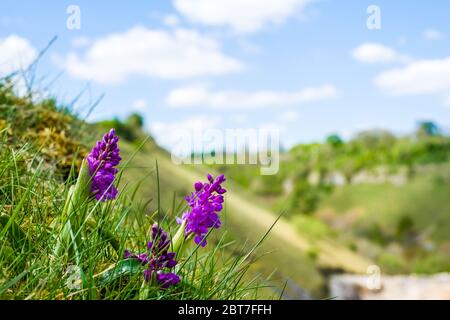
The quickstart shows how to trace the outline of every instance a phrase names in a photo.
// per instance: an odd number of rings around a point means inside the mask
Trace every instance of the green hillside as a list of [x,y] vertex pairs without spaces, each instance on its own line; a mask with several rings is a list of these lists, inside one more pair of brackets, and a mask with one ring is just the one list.
[[330,135],[324,143],[302,144],[296,146],[281,156],[280,173],[275,176],[258,176],[258,166],[215,165],[219,168],[262,203],[273,210],[286,210],[286,216],[302,235],[310,235],[316,239],[325,238],[375,262],[387,273],[432,273],[450,270],[449,246],[450,208],[450,138],[442,133],[434,123],[423,122],[418,125],[417,131],[407,136],[397,137],[386,131],[379,130],[362,132],[346,142],[335,135]]
[[[107,286],[106,293],[92,288],[99,285],[98,279],[116,267],[126,246],[136,247],[145,242],[150,221],[164,221],[169,232],[175,233],[175,219],[188,209],[185,198],[193,189],[194,182],[205,180],[207,174],[226,173],[225,209],[221,212],[223,227],[210,235],[209,243],[215,244],[197,259],[210,263],[210,279],[193,278],[181,292],[173,291],[169,297],[247,297],[272,298],[283,294],[283,298],[327,297],[327,278],[334,273],[365,273],[369,265],[376,263],[387,273],[432,273],[450,270],[449,252],[450,204],[448,196],[450,189],[450,139],[429,123],[422,123],[413,135],[398,137],[383,131],[365,132],[346,142],[333,135],[324,142],[297,146],[281,154],[280,174],[269,176],[259,176],[259,167],[252,165],[174,165],[169,153],[160,147],[143,129],[143,118],[136,113],[123,120],[115,119],[89,124],[77,118],[72,111],[59,105],[56,99],[35,100],[17,96],[7,84],[0,87],[0,129],[2,156],[0,166],[2,227],[0,292],[6,297],[36,295],[40,297],[66,298],[72,294],[61,289],[64,269],[72,261],[70,255],[56,261],[51,250],[58,238],[54,233],[60,222],[71,185],[76,183],[82,160],[99,137],[113,126],[119,136],[122,160],[117,179],[120,195],[115,203],[86,204],[86,210],[92,210],[94,218],[82,235],[90,241],[81,242],[80,254],[86,258],[85,271],[91,289],[77,297],[121,298],[136,295],[136,288],[119,290]],[[40,268],[51,284],[50,289],[41,290],[38,277],[29,282],[24,280],[34,268]],[[250,251],[245,267],[237,268],[232,261],[238,261]],[[207,292],[218,283],[221,293],[209,296]],[[184,273],[189,274],[197,264],[189,264]],[[30,240],[39,243],[39,248],[29,247]],[[136,276],[133,286],[140,286]],[[99,245],[103,248],[99,252],[94,249]]]
[[[79,254],[85,257],[86,276],[93,281],[113,268],[125,245],[137,246],[144,241],[149,220],[173,220],[187,209],[184,197],[190,193],[196,180],[204,180],[207,172],[217,175],[214,169],[203,167],[175,166],[167,153],[140,129],[143,121],[135,114],[123,122],[116,119],[95,124],[88,124],[80,120],[69,110],[58,105],[56,99],[47,99],[37,102],[25,97],[17,97],[9,85],[0,87],[0,124],[2,156],[2,199],[0,205],[2,216],[2,235],[9,236],[1,241],[2,270],[0,288],[4,297],[25,296],[64,298],[70,293],[64,291],[64,266],[71,261],[70,255],[55,261],[51,249],[58,237],[51,236],[59,224],[59,218],[64,212],[64,202],[81,166],[81,161],[95,141],[113,125],[121,137],[120,145],[122,160],[118,182],[120,197],[113,205],[103,204],[91,208],[99,220],[84,231],[88,240],[80,243]],[[277,297],[284,291],[284,298],[299,298],[302,292],[326,298],[326,277],[328,270],[363,273],[370,261],[354,253],[346,247],[297,228],[283,217],[276,222],[280,212],[270,210],[229,178],[221,231],[211,235],[211,243],[221,246],[222,258],[211,266],[228,268],[230,259],[239,259],[250,250],[244,285],[255,288],[257,297]],[[48,289],[39,290],[39,278],[25,281],[34,268],[39,268],[42,275],[49,276]],[[23,246],[22,240],[16,243],[15,233],[14,229],[30,241],[37,241],[39,248]],[[97,253],[92,245],[105,240],[104,248]],[[104,294],[95,290],[83,293],[92,298]],[[122,297],[126,292],[112,290],[109,297]],[[184,289],[187,296],[202,295],[206,293]],[[131,233],[134,237],[119,245],[120,239],[127,239]],[[216,251],[206,250],[205,260]],[[257,251],[250,251],[264,239]],[[176,225],[168,224],[169,230],[174,230]],[[113,233],[117,233],[118,239],[111,238]]]
[[[179,182],[171,176],[166,179],[146,179],[144,172],[151,166],[155,169],[154,157],[132,157],[138,154],[154,154],[152,149],[145,153],[146,146],[137,141],[145,134],[138,129],[132,130],[133,136],[125,135],[122,127],[117,131],[123,135],[119,143],[122,160],[116,174],[118,194],[106,199],[97,198],[94,189],[93,173],[83,159],[92,145],[105,132],[102,124],[93,125],[83,122],[68,110],[58,105],[54,99],[35,100],[29,97],[18,97],[8,82],[0,84],[0,299],[254,299],[261,296],[260,291],[265,285],[261,283],[261,278],[247,276],[252,261],[248,258],[257,247],[234,253],[239,247],[224,236],[213,232],[215,239],[205,248],[192,244],[187,234],[186,243],[177,240],[177,229],[184,231],[168,213],[181,215],[182,208],[166,207],[162,199],[174,190],[188,194],[194,182]],[[110,131],[93,150],[107,150],[100,153],[89,152],[91,157],[112,157],[107,148],[114,145],[115,133]],[[140,194],[132,175],[128,176],[129,163],[139,164],[140,159],[144,168],[130,167],[130,171],[139,170],[135,177],[145,183],[151,181]],[[146,248],[151,251],[144,254],[150,262],[145,264],[141,253]],[[107,171],[102,171],[95,179],[102,179]],[[279,296],[270,292],[264,296],[272,298]],[[162,185],[172,188],[168,192]],[[182,192],[179,186],[187,186]],[[166,232],[170,240],[165,242]],[[156,250],[151,244],[157,243]],[[144,138],[153,146],[150,139]]]

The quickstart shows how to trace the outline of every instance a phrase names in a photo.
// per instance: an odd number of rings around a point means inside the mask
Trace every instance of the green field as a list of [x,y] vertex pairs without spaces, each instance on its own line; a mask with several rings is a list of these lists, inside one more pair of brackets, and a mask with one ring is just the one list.
[[[142,118],[136,114],[123,121],[116,119],[89,124],[77,118],[70,109],[59,106],[53,98],[37,102],[16,95],[5,83],[0,88],[0,200],[1,223],[0,256],[0,298],[89,299],[135,299],[144,297],[151,299],[304,298],[308,297],[327,298],[328,276],[337,273],[365,273],[370,264],[379,264],[384,273],[436,273],[450,270],[450,189],[449,138],[442,135],[428,135],[422,125],[414,136],[396,137],[385,132],[365,133],[347,143],[331,136],[326,142],[297,146],[281,154],[280,174],[261,177],[258,166],[246,165],[174,165],[168,152],[157,145],[142,128]],[[148,240],[150,223],[160,220],[172,235],[178,226],[175,222],[188,208],[184,198],[191,192],[196,181],[205,180],[207,172],[216,175],[223,172],[227,177],[224,209],[221,215],[224,226],[211,234],[207,249],[189,247],[191,254],[178,272],[183,275],[183,284],[172,291],[146,291],[136,267],[124,264],[123,253],[126,248],[138,249]],[[97,139],[113,126],[120,137],[121,161],[117,182],[120,193],[117,201],[79,203],[74,216],[84,217],[66,250],[61,256],[58,249],[65,226],[73,218],[65,216],[71,185],[77,185],[81,162]],[[82,269],[82,285],[79,291],[68,290],[65,286],[68,267],[74,265]],[[401,183],[381,182],[372,177],[380,172],[383,179],[401,176]],[[337,173],[343,177],[341,183],[334,182],[329,178]]]

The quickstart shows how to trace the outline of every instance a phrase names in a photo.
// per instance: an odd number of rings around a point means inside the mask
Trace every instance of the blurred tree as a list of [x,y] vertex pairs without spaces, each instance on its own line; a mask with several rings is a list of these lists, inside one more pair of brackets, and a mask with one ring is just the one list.
[[342,145],[343,145],[344,142],[338,134],[330,134],[326,139],[326,143],[334,147],[338,147]]
[[144,119],[142,115],[138,113],[133,113],[126,119],[125,124],[132,128],[137,128],[142,129],[144,123]]
[[139,128],[135,126],[132,126],[127,123],[122,122],[119,118],[114,118],[110,120],[106,120],[98,122],[97,125],[105,130],[109,130],[111,128],[115,128],[117,134],[122,138],[123,138],[128,141],[133,142],[137,137],[136,132],[137,132]]
[[357,134],[353,141],[358,143],[362,145],[363,147],[371,149],[371,148],[384,147],[390,147],[396,142],[396,138],[393,134],[386,130],[380,129],[373,129],[371,130],[366,130],[361,132]]
[[420,138],[433,136],[437,136],[441,134],[440,129],[438,125],[431,121],[422,121],[418,123],[418,128],[416,133],[419,139]]

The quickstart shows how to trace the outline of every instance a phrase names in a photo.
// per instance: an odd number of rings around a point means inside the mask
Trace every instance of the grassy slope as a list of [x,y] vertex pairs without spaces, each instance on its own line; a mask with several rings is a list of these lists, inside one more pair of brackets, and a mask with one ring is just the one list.
[[[261,258],[257,264],[258,268],[255,272],[263,271],[264,275],[276,270],[273,281],[279,283],[288,279],[313,293],[319,293],[319,289],[324,285],[324,279],[317,267],[344,270],[348,272],[364,273],[370,261],[327,239],[316,239],[302,234],[301,230],[297,231],[292,224],[282,218],[276,225],[258,253],[271,253]],[[155,161],[157,159],[160,173],[162,208],[170,208],[173,196],[171,192],[176,189],[178,195],[184,195],[191,190],[193,182],[204,178],[206,172],[204,168],[198,167],[177,166],[172,163],[169,155],[164,151],[149,144],[138,153],[130,163],[124,175],[126,181],[137,181],[141,178],[145,178],[140,196],[144,199],[152,199],[156,193],[155,178]],[[250,196],[228,181],[227,186],[229,191],[226,200],[226,211],[225,224],[228,224],[234,237],[241,241],[248,241],[254,243],[260,239],[276,219],[276,214],[258,205]],[[129,155],[133,153],[133,148],[123,142],[122,147],[125,154]],[[314,259],[307,253],[314,249],[316,253]],[[180,202],[179,196],[176,202]]]
[[[448,197],[450,193],[450,184],[443,182],[435,182],[433,177],[417,177],[405,186],[399,187],[387,184],[383,185],[355,185],[343,187],[338,189],[323,203],[323,207],[330,208],[334,208],[338,214],[343,214],[354,208],[361,208],[361,221],[366,224],[373,223],[379,224],[384,230],[394,233],[399,219],[404,215],[408,215],[413,218],[419,228],[423,230],[428,227],[433,226],[432,236],[437,240],[449,240],[450,222],[450,207],[448,204]],[[445,169],[450,172],[450,166]],[[378,200],[383,198],[383,202]]]
[[[275,276],[270,280],[281,284],[279,280],[290,280],[312,292],[316,292],[324,283],[324,279],[318,268],[329,268],[355,272],[364,272],[370,262],[348,250],[345,246],[337,245],[332,241],[323,238],[319,239],[300,227],[299,232],[288,222],[282,218],[273,229],[263,247],[259,250],[259,254],[271,253],[258,260],[256,272],[262,272],[266,275],[275,270]],[[204,179],[206,171],[199,167],[191,168],[173,165],[168,154],[164,151],[157,148],[151,141],[144,149],[137,153],[129,165],[125,171],[125,182],[143,182],[138,195],[143,204],[149,200],[153,200],[151,204],[154,208],[158,192],[154,172],[154,163],[157,158],[159,162],[162,202],[162,208],[167,210],[172,207],[173,190],[177,192],[177,203],[183,203],[182,197],[191,190],[193,182],[199,179]],[[236,185],[229,181],[227,185],[228,190],[224,222],[230,226],[230,230],[235,238],[244,244],[247,240],[253,245],[263,236],[276,219],[276,214],[263,207],[258,201],[239,189]],[[42,105],[34,106],[25,100],[15,99],[8,94],[3,97],[5,107],[4,111],[8,114],[13,110],[13,105],[19,108],[15,115],[29,120],[30,116],[22,111],[26,110],[32,115],[37,115],[33,109],[43,111],[27,122],[16,119],[18,124],[22,125],[25,132],[30,131],[28,127],[41,128],[35,132],[36,140],[52,141],[52,147],[46,148],[53,152],[55,148],[53,142],[60,141],[61,150],[56,150],[55,154],[49,154],[56,161],[60,160],[62,154],[72,155],[74,151],[66,151],[67,142],[63,134],[70,121],[55,112],[55,102],[51,100]],[[38,136],[48,131],[42,129],[56,127],[55,115],[59,120],[60,127],[56,132],[60,135],[49,139],[46,135]],[[123,157],[125,161],[133,154],[135,147],[122,141]],[[92,132],[84,129],[84,125],[79,127],[77,131]],[[95,126],[89,126],[89,129],[95,129]],[[17,136],[21,132],[16,132],[13,136]],[[2,121],[2,126],[9,124]],[[125,193],[124,197],[131,196]],[[27,107],[21,106],[27,103]],[[315,254],[311,255],[312,250]]]
[[[379,185],[351,185],[337,188],[328,198],[324,200],[316,214],[330,221],[348,221],[347,225],[340,225],[339,230],[369,238],[374,237],[373,230],[375,226],[382,233],[381,237],[385,240],[383,252],[388,253],[389,246],[399,245],[403,246],[403,255],[395,254],[395,260],[401,263],[404,259],[403,268],[396,270],[400,272],[439,272],[450,266],[449,252],[450,240],[450,207],[449,203],[450,185],[447,180],[450,175],[450,164],[441,164],[425,174],[420,174],[405,185],[400,187],[387,184]],[[411,240],[405,239],[399,232],[399,227],[406,218],[410,221],[408,230],[416,237]],[[413,258],[403,257],[409,245],[416,253]],[[418,255],[418,250],[423,251],[422,256]],[[431,249],[425,249],[431,245]]]

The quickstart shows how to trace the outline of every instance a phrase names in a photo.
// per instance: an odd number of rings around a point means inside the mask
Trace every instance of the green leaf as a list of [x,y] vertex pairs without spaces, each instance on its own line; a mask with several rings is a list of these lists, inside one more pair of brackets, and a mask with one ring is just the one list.
[[69,256],[69,260],[75,259],[78,265],[80,262],[80,258],[79,249],[81,245],[81,233],[86,217],[87,205],[89,201],[91,182],[91,177],[87,161],[84,158],[79,172],[76,184],[71,186],[68,192],[61,218],[62,230],[54,250],[55,257],[60,257],[67,252]]
[[140,262],[134,259],[125,259],[127,260],[122,260],[117,263],[112,269],[103,272],[98,284],[105,285],[125,276],[129,276],[134,275],[138,273],[143,273],[143,267]]

